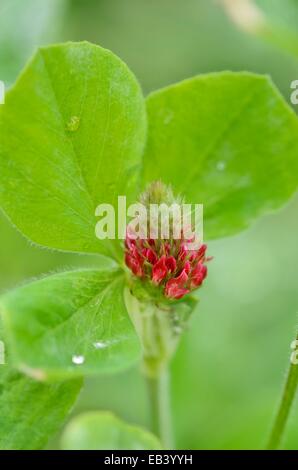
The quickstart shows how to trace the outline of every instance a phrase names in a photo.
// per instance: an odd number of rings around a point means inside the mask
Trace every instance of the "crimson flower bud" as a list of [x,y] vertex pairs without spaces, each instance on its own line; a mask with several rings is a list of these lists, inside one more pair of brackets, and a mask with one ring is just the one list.
[[[147,239],[137,238],[132,239],[131,231],[127,230],[125,245],[125,262],[127,266],[133,274],[144,282],[148,282],[160,289],[166,298],[177,300],[182,298],[195,289],[199,288],[203,283],[207,275],[207,268],[206,264],[211,258],[206,256],[207,244],[201,244],[197,250],[189,249],[188,240],[184,238],[182,232],[180,240],[173,237],[166,239],[161,238],[153,239],[149,237]],[[153,185],[141,196],[141,200],[146,204],[150,201],[150,203],[162,203],[164,199],[170,205],[174,200],[172,192],[166,187],[161,182],[151,184]]]

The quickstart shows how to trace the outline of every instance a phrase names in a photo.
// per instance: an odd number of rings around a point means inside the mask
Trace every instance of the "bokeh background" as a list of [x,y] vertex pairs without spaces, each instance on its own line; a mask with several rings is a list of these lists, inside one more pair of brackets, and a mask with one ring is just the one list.
[[[260,219],[251,228],[240,235],[210,243],[208,251],[216,257],[210,266],[209,278],[201,292],[201,302],[172,365],[172,405],[177,445],[181,449],[256,449],[264,447],[278,403],[290,357],[290,344],[296,334],[298,314],[297,270],[298,196],[279,212]],[[138,77],[145,94],[155,89],[197,74],[226,70],[247,70],[271,75],[275,83],[290,104],[291,82],[298,79],[298,0],[257,0],[257,4],[267,16],[269,24],[277,34],[259,35],[237,26],[226,13],[219,0],[0,0],[0,77],[9,87],[36,46],[48,43],[71,40],[88,40],[110,49],[122,58]],[[2,291],[28,278],[63,267],[90,265],[98,262],[91,257],[56,253],[32,246],[9,224],[4,215],[0,215],[0,287]],[[95,409],[110,409],[127,421],[147,426],[149,420],[145,387],[136,368],[116,376],[109,376],[88,380],[73,413]],[[284,447],[298,450],[298,408],[292,411]],[[49,443],[50,449],[59,447],[59,435]],[[291,39],[291,48],[285,47],[290,42],[281,40],[283,36]]]

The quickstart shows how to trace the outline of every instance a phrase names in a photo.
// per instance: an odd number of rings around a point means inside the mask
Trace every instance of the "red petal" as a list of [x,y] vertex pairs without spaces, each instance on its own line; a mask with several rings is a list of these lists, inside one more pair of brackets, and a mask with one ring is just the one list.
[[207,245],[206,244],[202,244],[197,253],[198,257],[198,259],[200,259],[204,257],[207,249]]
[[198,263],[196,267],[194,269],[191,274],[191,286],[192,288],[199,287],[202,283],[205,278],[206,278],[207,274],[207,267],[204,265],[200,263]]
[[167,288],[166,289],[166,296],[177,300],[182,298],[182,297],[190,292],[190,290],[185,288],[180,288],[176,286],[171,286]]
[[136,246],[136,242],[135,240],[130,238],[127,236],[125,241],[125,245],[127,249],[131,250],[132,248]]
[[203,257],[204,258],[207,248],[207,246],[205,243],[203,246],[202,244],[198,251],[192,251],[190,256],[189,259],[192,263],[195,259],[196,260],[200,261]]
[[148,262],[153,265],[157,262],[158,259],[156,253],[151,249],[147,249],[143,251],[145,252],[143,253]]
[[187,261],[184,265],[184,271],[187,273],[185,274],[189,274],[191,269],[191,265],[189,261]]
[[166,266],[168,270],[169,271],[173,273],[176,269],[176,265],[177,265],[175,258],[172,256],[171,256],[167,258],[165,264],[166,262]]
[[167,273],[167,268],[165,262],[165,256],[162,256],[155,264],[153,267],[152,272],[152,279],[155,284],[158,284],[166,277]]
[[184,269],[179,276],[171,279],[167,282],[165,290],[165,295],[170,298],[178,299],[182,298],[185,294],[189,293],[189,289],[185,288],[184,286],[188,279],[188,276]]
[[186,245],[181,245],[178,256],[178,259],[182,261],[186,258],[188,251],[185,246]]
[[136,276],[141,277],[143,276],[143,271],[141,262],[136,258],[130,254],[126,252],[125,257],[125,262],[126,264]]

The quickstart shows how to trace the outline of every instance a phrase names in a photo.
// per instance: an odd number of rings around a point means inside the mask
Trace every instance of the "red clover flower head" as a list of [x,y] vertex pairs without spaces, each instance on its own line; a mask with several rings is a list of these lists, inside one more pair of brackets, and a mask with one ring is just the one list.
[[[130,230],[127,230],[125,244],[125,261],[126,265],[135,276],[145,282],[149,282],[162,290],[164,296],[169,299],[173,299],[177,300],[182,298],[187,294],[201,286],[207,275],[207,268],[206,264],[211,258],[206,257],[207,244],[202,244],[196,249],[189,249],[189,241],[184,238],[182,233],[181,238],[176,239],[171,236],[167,239],[161,238],[140,238],[132,237]],[[141,196],[140,201],[146,205],[154,203],[158,204],[164,202],[168,204],[175,202],[178,203],[178,200],[175,201],[171,190],[161,183],[157,182],[150,185],[147,191]]]

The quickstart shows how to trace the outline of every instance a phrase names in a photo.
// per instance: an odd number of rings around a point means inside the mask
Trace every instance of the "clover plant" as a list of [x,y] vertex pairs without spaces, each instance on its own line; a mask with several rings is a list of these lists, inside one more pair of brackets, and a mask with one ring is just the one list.
[[[197,76],[152,93],[145,99],[136,78],[126,65],[112,52],[85,42],[49,46],[38,50],[7,94],[5,105],[0,107],[0,205],[11,222],[30,242],[50,249],[98,256],[98,268],[79,269],[46,276],[3,294],[0,303],[4,337],[8,347],[8,365],[1,369],[0,415],[0,443],[2,448],[38,449],[45,446],[50,436],[60,428],[76,400],[84,377],[117,372],[138,364],[148,383],[153,434],[122,422],[108,412],[95,411],[74,419],[66,428],[62,441],[62,448],[145,448],[174,447],[173,436],[175,432],[168,416],[168,365],[179,344],[179,340],[197,304],[199,291],[207,281],[207,264],[212,269],[206,244],[190,256],[182,243],[160,240],[157,244],[147,240],[142,244],[129,240],[100,240],[95,236],[96,208],[100,203],[112,204],[116,208],[118,195],[124,195],[130,203],[154,197],[161,201],[180,198],[189,203],[204,204],[204,237],[206,241],[236,234],[250,225],[255,219],[284,205],[297,189],[298,119],[268,77],[244,72],[239,73],[225,72]],[[111,259],[110,267],[101,268],[103,257]]]

